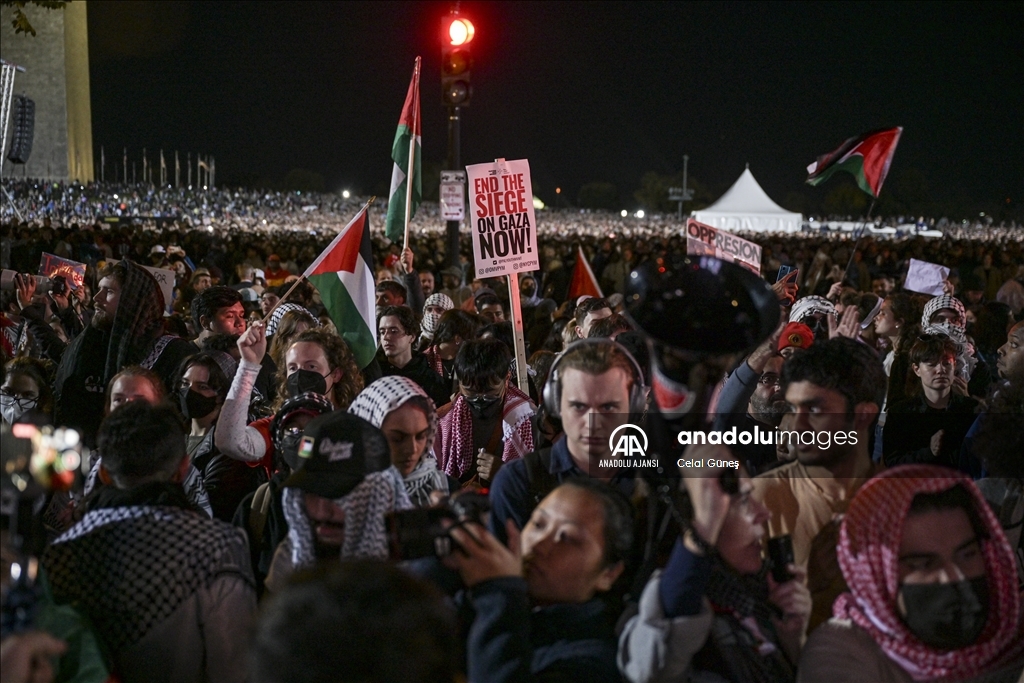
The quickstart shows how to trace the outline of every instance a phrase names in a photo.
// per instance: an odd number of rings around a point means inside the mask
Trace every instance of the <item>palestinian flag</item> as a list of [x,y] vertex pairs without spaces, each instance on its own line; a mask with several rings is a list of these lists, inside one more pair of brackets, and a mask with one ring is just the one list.
[[838,169],[851,173],[862,190],[876,198],[878,197],[887,174],[902,131],[902,126],[889,129],[877,130],[847,140],[835,150],[820,157],[807,167],[809,175],[806,182],[815,186],[825,181]]
[[324,305],[342,338],[347,342],[359,367],[364,368],[372,361],[377,349],[374,276],[371,267],[373,263],[368,215],[364,206],[357,216],[345,227],[315,261],[306,269],[304,276],[319,292]]
[[[421,170],[422,164],[419,83],[420,58],[417,57],[415,69],[401,114],[392,149],[392,157],[394,162],[385,230],[385,234],[392,242],[400,244],[404,243],[407,194],[410,199],[409,219],[411,220],[421,200],[422,193]],[[412,177],[412,193],[408,195],[408,180]],[[411,142],[414,138],[415,143],[411,150]],[[413,157],[410,162],[410,151]]]
[[603,294],[591,268],[581,247],[578,246],[577,257],[570,284],[568,294],[568,299],[573,300],[580,296],[587,295],[595,297],[603,297]]

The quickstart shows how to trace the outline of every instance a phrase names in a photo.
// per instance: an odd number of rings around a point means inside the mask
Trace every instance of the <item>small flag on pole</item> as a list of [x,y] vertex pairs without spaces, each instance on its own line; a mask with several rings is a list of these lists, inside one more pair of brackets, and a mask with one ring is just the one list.
[[813,186],[822,183],[838,170],[849,172],[854,176],[859,187],[874,198],[878,197],[887,174],[897,145],[902,132],[902,126],[889,129],[876,130],[857,137],[850,138],[833,151],[821,156],[807,167],[809,175],[806,182]]
[[581,247],[577,246],[577,257],[572,276],[569,288],[568,296],[569,300],[573,300],[580,296],[587,295],[597,297],[603,297],[603,294],[586,257]]
[[325,307],[340,335],[348,344],[360,369],[365,368],[373,359],[377,349],[375,309],[375,285],[372,267],[373,263],[367,204],[362,209],[306,270],[303,275],[318,291]]
[[[420,66],[421,60],[417,56],[412,78],[401,114],[392,149],[392,156],[394,163],[385,230],[386,236],[394,243],[405,243],[409,223],[421,201],[422,192],[421,169],[422,165],[419,84]],[[411,176],[412,183],[407,182]]]

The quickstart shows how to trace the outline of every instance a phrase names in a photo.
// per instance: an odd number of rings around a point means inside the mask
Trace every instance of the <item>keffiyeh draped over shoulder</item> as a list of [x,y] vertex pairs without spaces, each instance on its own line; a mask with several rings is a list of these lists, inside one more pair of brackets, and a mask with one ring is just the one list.
[[[1009,662],[1024,654],[1024,625],[1021,620],[1021,599],[1017,592],[1015,559],[997,520],[971,479],[947,468],[925,465],[908,465],[887,470],[864,485],[852,500],[841,527],[838,560],[850,591],[840,596],[834,603],[833,613],[836,618],[850,620],[870,634],[881,649],[916,680],[948,679],[959,680]],[[982,542],[990,599],[988,622],[976,644],[954,651],[942,651],[926,646],[912,634],[897,611],[899,580],[898,557],[904,522],[915,494],[944,492],[958,484],[964,486],[973,498],[977,514],[990,537]]]
[[419,384],[408,378],[397,375],[381,377],[362,390],[349,407],[348,412],[366,420],[379,429],[388,415],[413,399],[419,398],[426,402],[428,426],[426,438],[427,448],[415,469],[403,478],[405,489],[413,505],[420,507],[428,506],[430,493],[436,490],[449,494],[447,478],[439,469],[433,450],[434,437],[437,429],[437,416],[433,402]]
[[[441,466],[446,473],[457,478],[470,471],[474,457],[472,416],[468,404],[460,394],[451,409],[441,422],[437,450],[441,455]],[[507,382],[501,424],[504,447],[500,458],[505,462],[521,457],[534,450],[532,417],[536,408],[527,395],[512,384]]]

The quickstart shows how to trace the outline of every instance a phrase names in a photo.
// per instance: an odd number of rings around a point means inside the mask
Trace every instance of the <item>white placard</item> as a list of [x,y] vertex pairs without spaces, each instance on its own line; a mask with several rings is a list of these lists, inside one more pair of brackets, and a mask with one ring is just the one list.
[[465,219],[465,187],[466,175],[465,171],[440,171],[440,206],[441,216],[443,220],[461,221]]
[[147,266],[141,266],[153,275],[159,286],[164,299],[164,308],[169,310],[173,300],[173,291],[175,284],[176,273],[172,270]]
[[936,296],[944,294],[944,283],[947,279],[950,272],[949,268],[936,264],[912,258],[904,285],[905,290]]
[[474,254],[475,273],[478,278],[494,277],[539,269],[539,252],[536,239],[536,224],[529,164],[528,159],[508,161],[499,159],[492,163],[478,164],[467,167],[470,195],[470,224]]

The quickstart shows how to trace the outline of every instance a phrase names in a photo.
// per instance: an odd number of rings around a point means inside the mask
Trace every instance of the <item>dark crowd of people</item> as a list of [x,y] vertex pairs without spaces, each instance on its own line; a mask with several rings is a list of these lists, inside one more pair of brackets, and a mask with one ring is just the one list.
[[[335,197],[221,190],[204,194],[125,186],[9,184],[25,217],[2,225],[2,408],[5,534],[3,681],[575,681],[800,682],[1019,681],[1024,668],[1024,229],[951,225],[943,237],[832,234],[745,235],[762,247],[761,275],[708,257],[686,257],[686,239],[668,217],[638,223],[608,215],[539,212],[540,270],[507,278],[476,279],[469,237],[449,256],[436,206],[424,205],[407,249],[384,239],[382,208],[371,206],[378,353],[362,368],[314,288],[300,276],[363,202]],[[55,426],[72,431],[82,457],[67,477],[38,444]],[[911,258],[945,266],[950,272],[930,295],[903,288]],[[44,253],[85,264],[85,277],[35,277]],[[601,293],[580,295],[573,276],[581,247]],[[32,437],[32,458],[17,460],[13,437]],[[163,289],[150,268],[172,270],[173,287]]]

